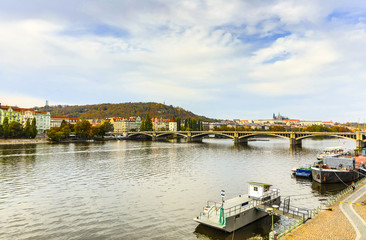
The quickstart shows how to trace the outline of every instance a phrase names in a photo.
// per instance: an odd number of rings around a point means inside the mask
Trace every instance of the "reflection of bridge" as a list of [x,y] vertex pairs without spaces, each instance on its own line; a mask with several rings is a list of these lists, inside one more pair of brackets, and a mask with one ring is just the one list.
[[[291,145],[301,145],[302,139],[320,136],[324,136],[340,138],[349,139],[355,141],[357,148],[363,148],[366,144],[366,132],[280,132],[258,131],[174,131],[143,131],[141,132],[128,132],[123,134],[129,138],[135,138],[139,136],[143,136],[150,137],[154,141],[167,138],[167,137],[176,138],[185,138],[189,142],[198,142],[202,141],[202,138],[211,135],[219,136],[227,138],[232,138],[234,141],[234,143],[247,143],[249,138],[261,136],[269,136],[278,137],[282,138],[289,139]],[[122,133],[112,133],[115,135],[118,135]]]

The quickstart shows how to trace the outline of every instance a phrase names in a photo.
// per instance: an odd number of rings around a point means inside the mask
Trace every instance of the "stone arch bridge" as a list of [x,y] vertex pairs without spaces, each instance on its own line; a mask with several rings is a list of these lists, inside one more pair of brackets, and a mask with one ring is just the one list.
[[[202,138],[206,137],[210,135],[220,136],[226,138],[232,138],[235,144],[240,143],[247,143],[249,138],[261,136],[267,136],[278,137],[288,139],[291,145],[301,145],[301,140],[308,138],[320,136],[324,136],[348,139],[352,140],[356,142],[356,147],[360,149],[366,146],[366,132],[281,132],[259,131],[143,131],[141,132],[131,132],[123,133],[124,136],[131,139],[135,138],[139,136],[146,136],[150,138],[154,141],[169,138],[183,138],[187,140],[187,142],[201,142]],[[121,133],[114,132],[113,135],[120,135]]]

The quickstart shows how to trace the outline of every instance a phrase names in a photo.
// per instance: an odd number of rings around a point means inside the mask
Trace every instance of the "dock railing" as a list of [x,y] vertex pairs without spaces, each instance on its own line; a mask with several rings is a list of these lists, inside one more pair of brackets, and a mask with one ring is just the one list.
[[260,205],[271,206],[273,202],[273,200],[279,196],[279,192],[277,191],[273,191],[257,199],[251,199],[248,203],[247,205],[239,204],[229,208],[223,210],[225,212],[227,217],[238,214],[247,209],[256,207]]
[[[330,197],[325,204],[323,204],[309,211],[309,218],[312,218],[316,216],[323,210],[328,210],[332,209],[330,207],[332,206],[341,199],[342,199],[346,196],[345,195],[353,191],[352,186],[349,186],[340,192]],[[277,239],[279,239],[284,236],[291,232],[300,226],[305,222],[300,220],[290,225],[286,228],[285,228],[283,232],[278,235]],[[355,183],[356,189],[366,183],[366,177],[365,177]],[[326,208],[323,207],[325,206]]]
[[[249,208],[257,207],[259,205],[271,206],[273,202],[273,200],[279,196],[279,192],[277,191],[271,191],[270,193],[266,194],[261,197],[256,199],[253,198],[247,202],[249,203],[244,205],[243,206],[244,202],[240,204],[224,209],[224,210],[226,217],[227,217],[238,214]],[[199,218],[201,218],[204,214],[208,219],[212,214],[218,215],[220,209],[222,205],[222,202],[208,201],[207,202],[206,207],[210,207],[210,208],[207,213],[203,212],[200,212],[200,214]]]

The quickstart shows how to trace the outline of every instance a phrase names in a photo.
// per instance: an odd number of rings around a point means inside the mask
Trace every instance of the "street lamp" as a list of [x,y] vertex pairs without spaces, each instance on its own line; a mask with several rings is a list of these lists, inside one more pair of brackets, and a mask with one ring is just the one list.
[[266,209],[266,210],[269,214],[270,215],[272,216],[272,223],[271,232],[269,234],[269,239],[275,239],[276,232],[274,230],[274,221],[273,216],[275,213],[274,211],[280,207],[277,205],[272,205],[272,207]]

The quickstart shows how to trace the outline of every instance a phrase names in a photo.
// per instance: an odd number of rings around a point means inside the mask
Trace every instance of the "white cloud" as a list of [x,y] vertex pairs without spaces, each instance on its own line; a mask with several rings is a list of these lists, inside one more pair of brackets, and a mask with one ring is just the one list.
[[[366,75],[363,64],[366,60],[364,46],[366,39],[365,26],[361,18],[364,6],[357,9],[358,14],[350,14],[354,23],[336,11],[352,11],[361,5],[356,1],[347,2],[347,6],[331,1],[277,1],[267,2],[217,0],[213,1],[126,1],[108,0],[100,4],[94,1],[74,3],[73,8],[45,3],[43,10],[29,6],[30,11],[20,10],[14,6],[10,7],[0,3],[2,37],[0,39],[0,79],[5,92],[19,92],[19,96],[34,94],[35,98],[52,96],[59,101],[64,98],[79,102],[84,102],[87,94],[88,99],[99,99],[105,97],[107,101],[117,101],[123,91],[123,96],[130,101],[137,99],[167,99],[171,102],[184,102],[185,97],[193,102],[187,108],[197,108],[196,102],[207,102],[205,106],[215,112],[214,106],[224,102],[238,108],[242,107],[241,102],[250,102],[265,97],[275,104],[279,97],[323,94],[331,89],[339,94],[342,85],[347,84],[347,90],[351,92],[366,87],[365,79]],[[110,25],[120,29],[123,34],[113,33],[113,27],[107,35],[102,28]],[[103,32],[92,31],[100,25]],[[17,99],[9,95],[5,101]],[[327,19],[335,12],[334,17]]]
[[46,102],[46,99],[41,99],[33,96],[6,92],[0,92],[0,104],[4,106],[5,105],[11,106],[26,107],[32,108],[35,106],[44,106]]

